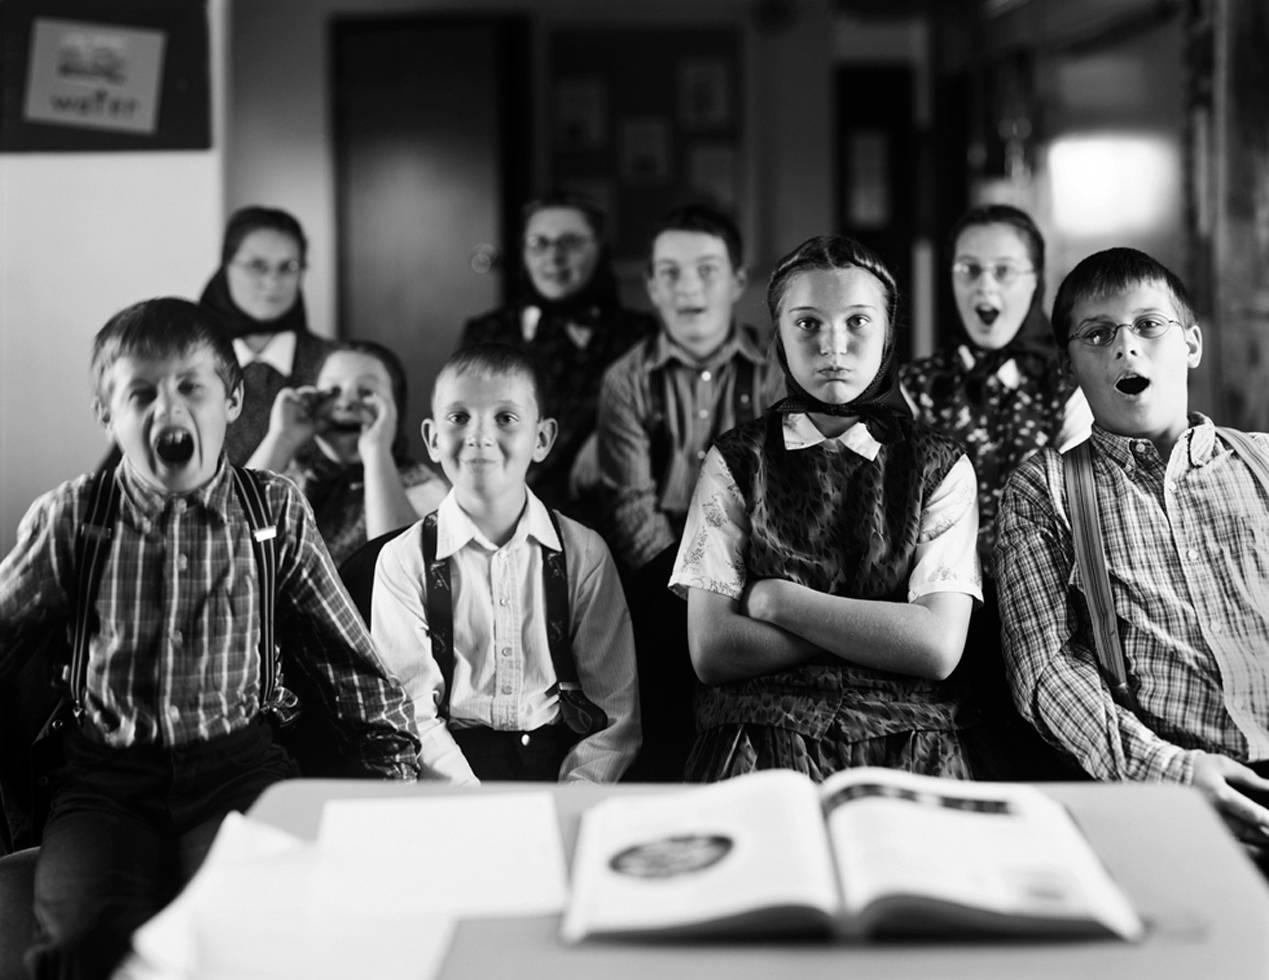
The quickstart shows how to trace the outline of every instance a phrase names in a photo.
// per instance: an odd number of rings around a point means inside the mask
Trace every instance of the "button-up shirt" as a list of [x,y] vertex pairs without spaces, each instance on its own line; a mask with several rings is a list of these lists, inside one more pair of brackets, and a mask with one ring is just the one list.
[[[1115,703],[1098,669],[1083,582],[1076,567],[1060,455],[1049,448],[1023,463],[1005,487],[996,552],[1007,663],[1017,706],[1042,731],[1072,752],[1092,775],[1100,778],[1190,781],[1195,750],[1225,754],[1241,761],[1269,758],[1269,495],[1243,461],[1221,441],[1209,419],[1197,415],[1165,460],[1150,440],[1122,437],[1093,426],[1094,474],[1107,565],[1131,689],[1138,703],[1135,713]],[[1269,434],[1252,435],[1269,458]]]
[[[738,326],[719,350],[703,361],[695,361],[663,331],[636,346],[608,369],[601,389],[597,433],[601,476],[611,515],[611,540],[619,561],[629,569],[638,569],[678,539],[702,463],[714,438],[744,420],[758,416],[783,395],[783,376],[765,351],[754,327]],[[739,384],[741,360],[753,364],[753,385]]]
[[[453,671],[448,724],[457,727],[482,726],[501,731],[527,731],[559,721],[558,696],[548,692],[556,682],[547,636],[546,603],[542,571],[542,548],[558,551],[562,545],[544,504],[529,490],[524,511],[510,539],[500,547],[487,540],[450,492],[437,511],[437,558],[449,561],[453,610]],[[632,762],[640,743],[637,676],[630,618],[613,560],[599,535],[560,514],[569,590],[569,638],[580,684],[587,697],[606,712],[610,725],[576,743],[561,764],[560,781],[616,781]],[[429,772],[462,784],[478,781],[438,712],[445,682],[432,653],[427,614],[426,578],[419,522],[384,546],[376,565],[371,614],[372,632],[378,648],[413,700],[421,746],[420,761]]]
[[[260,589],[249,524],[223,456],[215,476],[203,487],[186,495],[164,495],[141,481],[125,458],[116,469],[120,509],[94,606],[100,626],[90,640],[84,706],[87,718],[107,744],[119,747],[141,744],[183,745],[239,730],[260,714]],[[276,633],[287,649],[283,664],[301,657],[330,696],[339,720],[356,736],[365,765],[387,777],[414,778],[416,771],[412,717],[402,690],[386,672],[355,609],[338,578],[305,501],[292,482],[266,474],[264,498],[277,528]],[[62,628],[73,620],[75,532],[86,516],[94,477],[84,475],[38,498],[20,523],[17,546],[0,564],[0,676],[31,646],[17,642],[24,630],[37,627]]]

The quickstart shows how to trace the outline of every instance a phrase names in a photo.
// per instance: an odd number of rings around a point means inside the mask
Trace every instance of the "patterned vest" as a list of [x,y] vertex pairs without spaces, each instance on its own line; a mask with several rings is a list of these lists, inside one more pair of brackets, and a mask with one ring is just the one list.
[[[812,448],[790,451],[784,448],[781,415],[773,413],[723,434],[716,444],[745,499],[751,526],[746,562],[749,579],[780,577],[829,594],[876,600],[905,601],[925,503],[963,452],[955,443],[916,423],[903,421],[903,439],[882,445],[875,460],[869,461],[830,440]],[[698,721],[705,727],[728,723],[759,723],[792,729],[808,736],[859,739],[919,728],[946,730],[958,728],[956,700],[949,685],[856,665],[828,653],[808,664],[745,681],[705,688],[697,700]]]

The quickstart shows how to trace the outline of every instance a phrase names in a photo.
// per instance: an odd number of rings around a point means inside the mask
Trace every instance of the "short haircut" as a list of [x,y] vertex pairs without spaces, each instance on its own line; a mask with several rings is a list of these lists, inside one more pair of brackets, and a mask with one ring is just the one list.
[[672,209],[653,227],[649,242],[648,268],[651,273],[653,251],[657,237],[665,232],[672,231],[696,232],[719,238],[724,242],[733,270],[738,270],[743,267],[744,257],[743,241],[737,225],[731,217],[720,210],[705,204],[695,203]]
[[1171,295],[1177,313],[1186,328],[1195,322],[1194,306],[1188,291],[1180,279],[1159,261],[1139,250],[1126,247],[1116,247],[1095,253],[1081,260],[1065,277],[1057,290],[1051,319],[1054,336],[1059,346],[1065,351],[1073,326],[1072,319],[1075,306],[1082,301],[1105,298],[1142,284],[1157,284],[1163,286]]
[[469,373],[486,376],[520,376],[528,380],[541,417],[546,417],[544,398],[545,388],[541,375],[533,360],[520,350],[502,343],[481,343],[458,350],[445,362],[438,373],[432,394],[432,402],[434,406],[437,386],[444,377]]
[[301,262],[305,262],[307,257],[307,241],[299,221],[288,212],[280,209],[257,206],[246,206],[235,211],[228,220],[222,241],[221,264],[226,266],[235,258],[245,238],[253,232],[262,229],[275,231],[290,237],[298,244]]
[[881,283],[885,292],[888,345],[895,334],[899,295],[897,284],[891,272],[874,252],[853,239],[840,235],[824,235],[808,239],[777,262],[768,284],[767,303],[772,322],[778,326],[779,308],[793,276],[807,271],[861,268],[873,274]]
[[408,398],[408,384],[404,366],[396,353],[386,346],[367,340],[351,339],[333,343],[325,352],[318,367],[318,375],[331,356],[340,353],[354,353],[372,357],[383,365],[389,378],[393,400],[397,409],[397,428],[391,448],[394,459],[399,463],[409,459],[406,419],[404,415]]
[[122,357],[157,359],[184,356],[199,348],[206,347],[211,351],[216,363],[216,372],[229,394],[242,386],[242,373],[231,342],[219,328],[211,313],[194,303],[176,296],[139,301],[112,316],[96,335],[93,342],[91,368],[94,391],[98,398],[106,398],[107,394],[103,389],[104,380],[111,367]]
[[606,216],[597,204],[582,195],[562,189],[553,189],[525,204],[521,212],[521,230],[523,234],[533,216],[543,210],[559,208],[574,210],[582,214],[596,239],[602,241],[606,231]]

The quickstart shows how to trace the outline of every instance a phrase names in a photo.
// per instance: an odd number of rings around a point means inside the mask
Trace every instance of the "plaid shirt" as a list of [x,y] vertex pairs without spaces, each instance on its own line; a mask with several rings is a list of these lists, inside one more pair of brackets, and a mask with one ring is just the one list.
[[[109,745],[158,744],[177,746],[226,734],[245,726],[260,713],[260,594],[248,520],[223,459],[215,477],[205,487],[185,496],[163,495],[141,483],[125,459],[114,474],[120,486],[118,521],[94,606],[100,626],[90,642],[85,701],[87,718]],[[365,765],[385,776],[411,779],[416,775],[412,712],[401,689],[379,660],[366,630],[340,582],[303,497],[291,482],[270,474],[265,478],[267,506],[279,528],[276,633],[290,652],[309,663],[339,718],[358,738]],[[17,546],[0,564],[0,677],[17,668],[16,658],[31,647],[16,642],[27,628],[70,625],[76,529],[85,518],[93,477],[83,475],[39,497],[20,523]]]
[[[1093,426],[1094,469],[1107,562],[1130,683],[1139,706],[1135,713],[1115,704],[1099,672],[1083,586],[1075,565],[1060,455],[1048,448],[1023,463],[1007,483],[1001,511],[996,552],[1006,655],[1017,707],[1043,731],[1073,753],[1098,778],[1190,781],[1195,750],[1221,753],[1242,761],[1269,758],[1269,498],[1245,463],[1218,439],[1211,420],[1196,415],[1165,461],[1149,440],[1120,437]],[[1254,437],[1269,456],[1269,435],[1255,433]]]
[[[662,331],[632,348],[606,371],[600,395],[597,432],[600,471],[611,514],[611,544],[621,565],[637,570],[679,538],[702,462],[715,437],[740,422],[760,415],[784,394],[783,377],[773,357],[769,360],[754,327],[738,325],[721,348],[703,362],[694,362]],[[754,364],[753,390],[737,382],[742,358]],[[658,419],[653,386],[663,386],[665,419]],[[657,447],[655,430],[663,430],[669,445]]]

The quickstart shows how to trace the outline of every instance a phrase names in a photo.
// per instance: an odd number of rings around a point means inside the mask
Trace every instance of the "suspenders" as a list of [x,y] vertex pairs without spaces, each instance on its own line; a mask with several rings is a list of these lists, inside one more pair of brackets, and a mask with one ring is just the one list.
[[[561,544],[559,552],[541,547],[548,647],[557,682],[546,692],[547,696],[558,694],[561,715],[568,728],[580,736],[592,734],[608,726],[607,715],[583,693],[578,678],[570,640],[570,614],[567,569],[561,529],[555,511],[547,510]],[[426,570],[426,604],[433,656],[442,674],[444,688],[438,712],[448,718],[454,666],[453,633],[453,598],[448,559],[437,559],[437,513],[433,512],[422,520],[421,547]]]
[[[77,533],[73,574],[75,578],[75,603],[70,662],[64,674],[71,706],[76,718],[83,716],[90,637],[96,629],[92,612],[118,518],[118,490],[114,466],[107,466],[94,475],[87,516]],[[280,721],[287,722],[296,715],[296,698],[279,685],[280,664],[276,655],[273,626],[277,571],[276,539],[277,528],[271,521],[257,473],[230,464],[231,473],[236,493],[248,516],[261,592],[260,670],[261,706],[278,714]]]
[[[1118,630],[1101,531],[1094,478],[1091,440],[1086,440],[1063,454],[1063,468],[1076,562],[1084,582],[1091,616],[1098,663],[1117,703],[1135,710],[1135,700],[1128,685],[1126,665]],[[1247,465],[1263,488],[1269,493],[1269,463],[1260,447],[1246,434],[1237,430],[1221,427],[1216,431]]]

